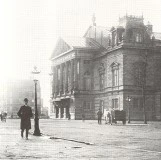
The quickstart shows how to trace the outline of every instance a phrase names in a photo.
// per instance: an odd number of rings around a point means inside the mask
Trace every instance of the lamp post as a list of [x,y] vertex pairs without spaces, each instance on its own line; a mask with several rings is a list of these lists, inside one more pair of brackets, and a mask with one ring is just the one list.
[[145,95],[146,81],[146,72],[147,68],[146,70],[147,66],[147,59],[148,53],[146,50],[145,57],[145,62],[143,70],[144,68],[144,79],[143,77],[144,81],[143,79],[142,90],[143,104],[143,108],[144,120],[144,124],[147,124],[147,119],[146,112],[145,99]]
[[41,136],[40,130],[39,127],[39,119],[38,115],[37,100],[37,83],[38,81],[36,77],[40,72],[41,71],[38,71],[36,66],[35,66],[33,71],[32,72],[33,76],[34,74],[34,79],[33,79],[35,86],[35,114],[34,123],[35,121],[34,126],[34,134],[33,135],[37,136]]
[[133,99],[131,97],[127,96],[126,100],[128,101],[128,106],[129,104],[128,109],[128,123],[130,123],[130,101]]

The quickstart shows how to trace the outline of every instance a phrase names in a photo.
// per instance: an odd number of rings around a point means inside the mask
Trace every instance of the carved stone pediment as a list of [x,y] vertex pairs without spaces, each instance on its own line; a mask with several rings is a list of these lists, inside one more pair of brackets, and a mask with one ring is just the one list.
[[71,46],[65,42],[62,38],[58,38],[60,39],[58,40],[56,46],[52,55],[51,58],[54,58],[59,55],[70,50],[71,50]]
[[114,62],[110,65],[112,70],[119,69],[119,66],[120,64],[116,62]]

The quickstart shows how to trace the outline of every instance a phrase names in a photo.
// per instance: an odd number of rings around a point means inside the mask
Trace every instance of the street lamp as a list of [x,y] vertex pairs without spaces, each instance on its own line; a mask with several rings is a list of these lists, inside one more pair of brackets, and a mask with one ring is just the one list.
[[144,78],[142,86],[142,90],[143,102],[143,108],[144,120],[144,124],[147,124],[147,120],[146,111],[145,100],[145,96],[146,82],[146,77],[147,63],[147,59],[148,53],[146,50],[145,55],[145,65],[143,69],[144,69]]
[[38,81],[36,77],[37,77],[37,75],[41,72],[39,71],[38,71],[36,66],[35,66],[33,71],[32,72],[33,76],[34,74],[34,79],[33,79],[35,86],[35,116],[34,123],[35,121],[34,128],[34,134],[33,135],[37,136],[41,136],[40,130],[39,127],[39,119],[38,115],[37,100],[37,83]]
[[130,101],[133,99],[131,97],[127,96],[126,100],[128,101],[128,106],[129,104],[128,109],[128,123],[130,123]]

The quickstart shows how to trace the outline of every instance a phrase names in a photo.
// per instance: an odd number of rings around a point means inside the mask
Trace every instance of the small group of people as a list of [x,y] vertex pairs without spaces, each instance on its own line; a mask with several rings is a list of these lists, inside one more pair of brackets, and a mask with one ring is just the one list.
[[7,113],[2,111],[0,115],[1,120],[2,122],[6,122],[7,114]]
[[[105,109],[104,116],[105,120],[105,124],[111,124],[112,126],[112,111],[110,114],[110,111],[106,110]],[[102,120],[103,112],[102,113],[101,109],[100,107],[97,113],[98,120],[98,124],[102,124]]]

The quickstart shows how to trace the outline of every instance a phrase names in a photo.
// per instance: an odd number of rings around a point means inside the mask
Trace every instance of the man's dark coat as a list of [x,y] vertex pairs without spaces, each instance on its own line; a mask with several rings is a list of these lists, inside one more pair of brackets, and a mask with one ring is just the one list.
[[27,130],[31,129],[31,122],[30,118],[32,117],[32,112],[31,107],[27,106],[23,105],[25,106],[21,106],[21,107],[17,114],[18,114],[18,115],[21,119],[20,129],[29,129]]
[[102,117],[102,111],[100,109],[97,113],[98,117],[98,119],[101,119]]

